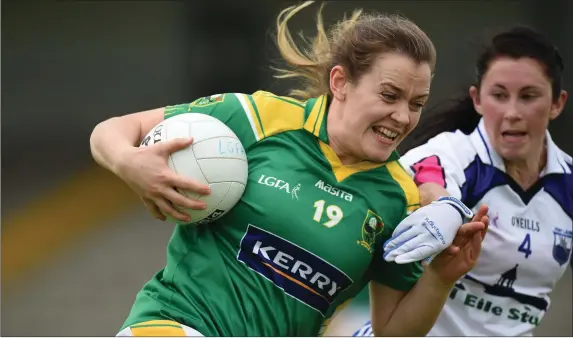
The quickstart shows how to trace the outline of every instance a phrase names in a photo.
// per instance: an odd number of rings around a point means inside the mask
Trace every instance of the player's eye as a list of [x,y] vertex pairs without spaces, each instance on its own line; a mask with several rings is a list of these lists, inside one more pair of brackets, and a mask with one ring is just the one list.
[[396,101],[398,96],[390,92],[382,92],[381,95],[386,102],[392,103]]
[[520,96],[521,99],[525,101],[529,101],[534,99],[539,96],[538,95],[534,93],[525,93]]

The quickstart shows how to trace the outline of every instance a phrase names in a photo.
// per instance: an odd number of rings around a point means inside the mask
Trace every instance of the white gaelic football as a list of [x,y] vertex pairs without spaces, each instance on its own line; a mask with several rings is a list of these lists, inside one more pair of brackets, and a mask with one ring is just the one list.
[[[158,142],[167,141],[179,138],[194,138],[193,144],[186,148],[170,154],[168,166],[179,175],[189,178],[210,186],[212,192],[208,195],[200,195],[186,191],[178,191],[191,198],[204,201],[207,205],[206,210],[198,210],[186,209],[180,206],[175,207],[191,216],[191,223],[201,224],[215,220],[229,211],[240,199],[245,189],[247,183],[248,169],[247,157],[242,143],[231,129],[219,120],[208,115],[197,113],[189,113],[173,116],[163,121],[152,129],[141,143],[141,147],[149,146]],[[178,222],[171,218],[167,217],[169,221]]]

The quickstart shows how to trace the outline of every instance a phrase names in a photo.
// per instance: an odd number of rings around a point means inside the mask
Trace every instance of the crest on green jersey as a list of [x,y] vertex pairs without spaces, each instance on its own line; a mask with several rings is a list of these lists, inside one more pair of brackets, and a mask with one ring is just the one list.
[[369,209],[363,223],[361,232],[362,240],[356,242],[366,248],[370,253],[374,253],[374,244],[377,236],[381,234],[384,227],[384,223],[381,217]]
[[216,95],[207,96],[200,98],[196,100],[192,103],[192,107],[203,107],[223,102],[225,97],[225,94],[214,94]]

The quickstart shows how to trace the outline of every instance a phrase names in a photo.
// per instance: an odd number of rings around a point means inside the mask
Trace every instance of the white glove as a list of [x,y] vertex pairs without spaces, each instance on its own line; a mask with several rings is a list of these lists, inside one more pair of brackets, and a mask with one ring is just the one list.
[[399,264],[402,264],[419,261],[426,259],[427,261],[451,245],[460,226],[473,217],[473,212],[457,199],[450,196],[438,198],[440,199],[420,208],[408,216],[396,227],[391,238],[384,243],[384,259],[389,262],[394,261]]

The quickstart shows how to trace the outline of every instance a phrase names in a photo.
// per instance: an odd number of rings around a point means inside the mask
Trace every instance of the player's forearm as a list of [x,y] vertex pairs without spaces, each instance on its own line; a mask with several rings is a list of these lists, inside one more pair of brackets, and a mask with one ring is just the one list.
[[382,328],[381,332],[375,332],[375,336],[426,336],[435,323],[445,303],[453,285],[445,285],[433,272],[430,267],[427,267],[417,283],[411,291],[406,294],[398,304],[387,324]]
[[93,157],[98,164],[118,175],[118,168],[121,162],[122,154],[126,149],[132,148],[138,144],[141,138],[140,131],[141,129],[138,123],[132,123],[133,121],[124,117],[114,117],[98,124],[94,129],[90,138],[90,146]]
[[[433,272],[430,267],[426,267],[425,271],[413,289],[404,296],[399,302],[387,323],[378,331],[374,331],[376,336],[426,336],[435,323],[445,303],[453,285],[444,285]],[[420,202],[423,207],[427,205],[443,196],[449,196],[448,191],[439,184],[428,182],[418,186],[420,197]],[[372,326],[376,330],[376,325]]]
[[448,196],[450,195],[447,190],[440,185],[435,183],[424,183],[420,185],[419,184],[418,188],[420,196],[420,202],[421,206],[427,205],[443,196]]

